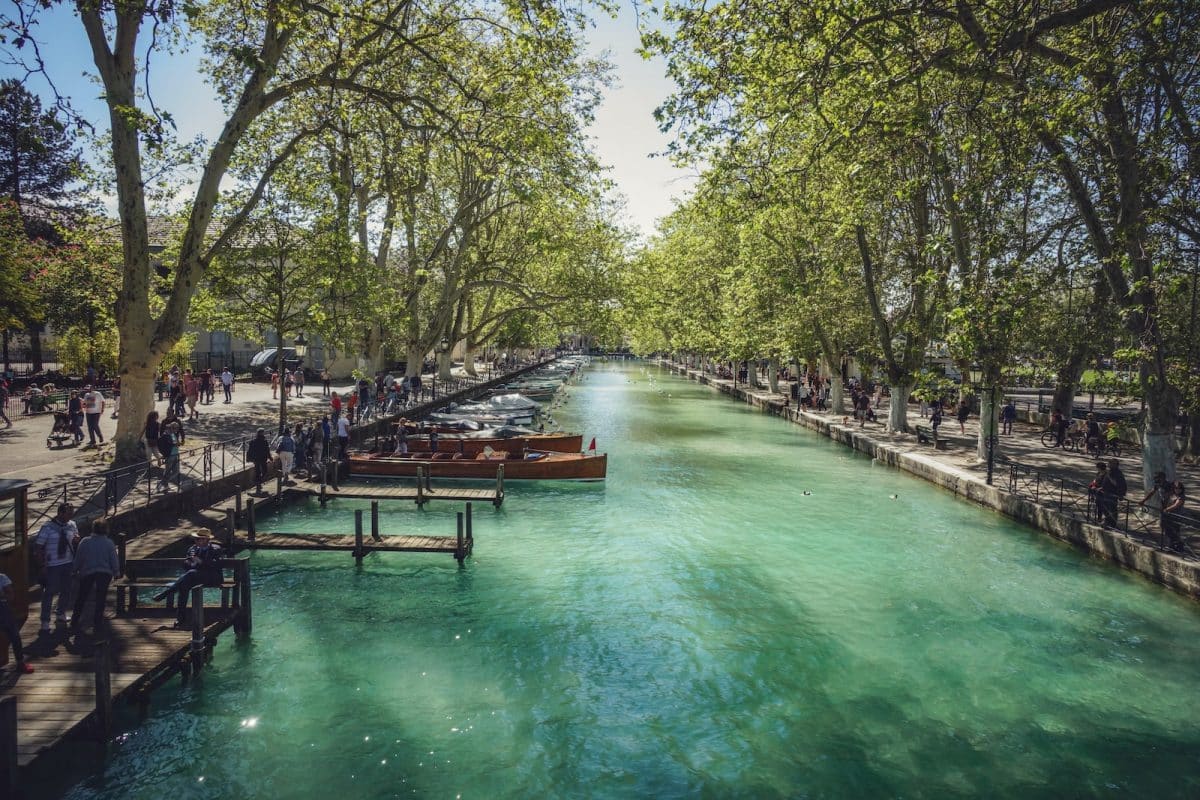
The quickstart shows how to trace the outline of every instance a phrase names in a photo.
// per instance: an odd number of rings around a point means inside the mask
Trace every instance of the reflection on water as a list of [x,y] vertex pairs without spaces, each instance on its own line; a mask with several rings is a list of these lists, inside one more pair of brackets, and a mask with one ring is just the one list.
[[[226,637],[198,685],[160,689],[145,722],[127,715],[122,738],[102,765],[78,750],[45,760],[34,775],[43,796],[94,797],[822,797],[1075,796],[1192,797],[1199,795],[1200,617],[1191,603],[787,424],[652,369],[598,365],[557,416],[611,454],[607,484],[511,484],[504,508],[475,507],[476,553],[461,570],[449,556],[373,554],[359,570],[347,554],[276,553],[254,556],[256,630],[247,644]],[[452,535],[458,506],[434,503],[421,512],[410,504],[383,504],[382,531]],[[350,532],[356,500],[287,511],[278,529]]]

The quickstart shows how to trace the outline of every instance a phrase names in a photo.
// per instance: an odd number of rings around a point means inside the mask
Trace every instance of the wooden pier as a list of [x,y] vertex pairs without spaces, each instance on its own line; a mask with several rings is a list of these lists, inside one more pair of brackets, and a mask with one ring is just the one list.
[[[487,502],[499,507],[503,502],[504,494],[492,489],[472,488],[451,485],[428,488],[421,486],[389,486],[368,482],[344,483],[338,488],[327,486],[324,495],[325,499],[407,500],[422,505],[432,500]],[[321,488],[297,487],[288,487],[285,491],[300,492],[309,496],[322,497]]]
[[[21,632],[28,656],[36,671],[29,676],[8,671],[0,684],[0,773],[5,774],[0,790],[16,785],[12,767],[23,767],[63,739],[84,734],[106,746],[111,734],[113,704],[119,700],[144,701],[148,693],[177,673],[187,677],[201,671],[219,634],[233,626],[241,635],[250,631],[249,570],[246,559],[225,559],[223,566],[234,571],[232,602],[205,606],[203,586],[192,589],[187,628],[174,628],[175,610],[159,606],[130,609],[128,614],[106,619],[102,632],[72,637],[62,624],[49,633],[41,633],[38,609],[33,606]],[[91,621],[92,604],[86,604],[83,619]],[[176,574],[183,559],[173,559]]]
[[234,549],[351,552],[359,565],[367,553],[378,552],[446,553],[452,555],[461,563],[472,554],[474,544],[471,502],[467,503],[464,511],[457,513],[457,530],[455,536],[397,535],[382,535],[379,522],[379,501],[374,499],[371,503],[369,540],[364,533],[363,510],[355,510],[355,529],[353,534],[295,533],[278,531],[259,533],[253,521],[253,505],[250,506],[249,529],[244,537],[236,537],[230,543]]
[[[296,491],[319,498],[323,506],[331,497],[344,497],[362,499],[388,499],[411,500],[421,507],[431,500],[487,501],[499,509],[504,499],[504,464],[498,465],[494,490],[462,487],[452,483],[448,486],[440,485],[434,488],[429,471],[419,466],[413,487],[383,485],[375,481],[359,479],[349,483],[341,476],[343,464],[327,464],[313,479],[318,485],[307,487],[287,486],[286,491]],[[277,476],[276,496],[281,498],[285,491],[283,476]],[[266,496],[259,487],[258,496]]]

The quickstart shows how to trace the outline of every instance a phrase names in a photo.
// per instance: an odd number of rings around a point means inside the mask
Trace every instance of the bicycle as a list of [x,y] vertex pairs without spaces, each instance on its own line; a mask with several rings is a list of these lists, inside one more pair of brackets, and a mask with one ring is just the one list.
[[[1072,431],[1067,431],[1063,436],[1061,446],[1064,451],[1073,452],[1083,448],[1085,436],[1081,433]],[[1058,433],[1053,429],[1048,429],[1042,433],[1041,442],[1045,447],[1052,448],[1058,446]]]
[[1121,457],[1121,450],[1119,441],[1101,438],[1086,440],[1082,451],[1084,455],[1097,457],[1110,456],[1116,458]]

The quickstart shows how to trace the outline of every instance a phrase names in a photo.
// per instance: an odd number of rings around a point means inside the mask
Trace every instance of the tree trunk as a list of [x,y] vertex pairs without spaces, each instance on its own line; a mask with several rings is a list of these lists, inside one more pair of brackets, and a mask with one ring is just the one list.
[[41,324],[32,324],[28,329],[28,333],[30,341],[30,353],[31,367],[33,372],[40,372],[43,368],[43,358],[41,336],[42,330],[44,326]]
[[283,357],[282,334],[278,334],[279,345],[276,350],[275,367],[278,378],[279,402],[278,434],[282,435],[284,429],[287,423],[287,392],[286,387],[287,377]]
[[9,370],[11,365],[9,347],[9,331],[7,328],[3,330],[2,338],[3,342],[3,366],[5,373]]
[[122,358],[119,370],[121,381],[121,406],[115,440],[116,445],[115,464],[130,464],[144,461],[148,457],[141,445],[141,434],[147,416],[155,407],[154,385],[157,366],[133,369],[133,363]]
[[844,401],[844,386],[837,373],[831,371],[831,375],[828,379],[830,388],[830,401],[829,405],[830,411],[834,414],[845,414]]
[[438,380],[449,381],[453,379],[452,370],[452,349],[447,347],[446,351],[437,354],[438,368]]
[[471,346],[464,344],[463,366],[465,374],[473,378],[478,376],[475,365],[475,354],[474,350]]
[[1001,396],[1000,390],[998,388],[980,392],[980,400],[979,431],[977,437],[977,459],[983,461],[987,459],[988,441],[989,437],[996,436],[998,431],[997,404],[996,400]]
[[779,390],[778,379],[778,360],[774,357],[770,357],[768,364],[768,385],[771,393],[778,394]]
[[913,388],[912,384],[900,384],[896,385],[889,385],[890,399],[889,407],[888,430],[894,433],[908,432],[907,414],[908,408],[908,400]]
[[1200,420],[1195,409],[1189,415],[1189,426],[1188,451],[1192,459],[1200,459]]
[[407,360],[406,371],[406,375],[411,378],[420,375],[423,364],[424,355],[424,351],[420,349],[420,344],[413,339],[406,345],[406,356]]
[[1150,378],[1148,366],[1143,360],[1141,383],[1145,387],[1146,403],[1143,443],[1143,469],[1144,487],[1147,491],[1153,484],[1153,475],[1158,472],[1164,472],[1168,481],[1176,478],[1175,428],[1178,412],[1178,393],[1174,388],[1157,383]]

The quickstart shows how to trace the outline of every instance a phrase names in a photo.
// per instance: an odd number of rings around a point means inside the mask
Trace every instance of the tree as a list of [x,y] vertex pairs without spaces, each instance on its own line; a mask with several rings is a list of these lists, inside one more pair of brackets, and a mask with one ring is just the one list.
[[82,164],[80,152],[55,110],[44,110],[40,100],[15,79],[0,80],[0,196],[12,201],[19,208],[28,237],[58,240],[53,225],[65,215],[77,210]]
[[321,233],[304,204],[271,192],[247,221],[238,240],[209,266],[204,289],[193,305],[192,319],[207,326],[229,331],[243,337],[264,339],[269,331],[277,344],[275,368],[280,377],[279,408],[280,433],[287,422],[287,393],[282,388],[286,366],[282,350],[297,334],[321,329],[327,321],[323,309],[339,276],[320,252]]

